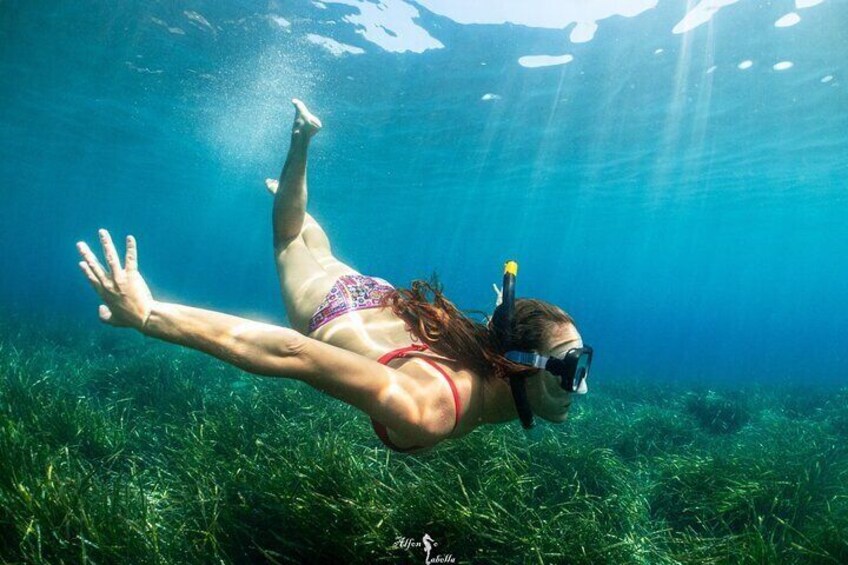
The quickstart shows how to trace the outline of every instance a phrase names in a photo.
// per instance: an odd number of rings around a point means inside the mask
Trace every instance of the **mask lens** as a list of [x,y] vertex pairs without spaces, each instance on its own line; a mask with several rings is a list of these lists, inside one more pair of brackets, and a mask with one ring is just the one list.
[[577,393],[585,393],[588,389],[586,382],[589,372],[591,357],[587,352],[580,355],[575,368],[575,376],[573,384],[573,391]]
[[587,353],[582,353],[579,358],[576,367],[576,371],[577,378],[581,379],[588,377],[590,358]]

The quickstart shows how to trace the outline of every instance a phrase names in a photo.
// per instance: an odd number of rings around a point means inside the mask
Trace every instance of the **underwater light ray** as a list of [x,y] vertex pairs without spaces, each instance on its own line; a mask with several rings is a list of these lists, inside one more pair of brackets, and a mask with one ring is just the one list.
[[[657,206],[663,197],[662,188],[667,180],[673,166],[679,143],[681,126],[684,116],[684,108],[686,96],[687,79],[691,63],[692,33],[682,33],[681,44],[673,79],[671,96],[668,102],[664,125],[656,159],[655,159],[651,184],[654,188],[651,197],[650,205]],[[687,0],[687,13],[692,10],[694,0]]]
[[[687,179],[700,174],[705,162],[710,164],[714,152],[706,147],[706,141],[712,106],[711,107],[713,87],[715,78],[715,73],[704,73],[700,78],[698,95],[694,110],[693,123],[690,139],[690,151],[694,150],[700,159],[689,162],[690,168],[686,175]],[[710,68],[714,65],[715,53],[715,23],[711,20],[707,25],[707,33],[705,49],[705,67]]]
[[560,105],[563,88],[567,73],[571,70],[571,65],[566,63],[559,66],[559,74],[557,84],[550,102],[550,108],[542,130],[542,134],[539,145],[532,163],[530,191],[534,191],[537,186],[544,185],[546,178],[550,171],[550,162],[557,148],[564,126],[557,128],[553,125]]
[[545,126],[545,131],[549,132],[558,108],[565,78],[569,65],[560,65],[560,71],[559,78],[552,102],[550,111]]
[[[464,206],[467,216],[465,220],[469,222],[480,222],[488,224],[494,221],[498,210],[502,210],[508,194],[503,191],[493,191],[485,186],[491,182],[488,178],[484,179],[484,175],[490,175],[494,159],[492,158],[496,147],[506,130],[507,123],[505,119],[514,109],[516,88],[514,89],[516,70],[499,74],[500,79],[493,92],[502,93],[504,97],[500,96],[487,102],[490,108],[484,124],[476,138],[475,145],[476,162],[472,169],[471,181],[463,194],[465,199]],[[492,205],[480,208],[476,204],[482,192]]]

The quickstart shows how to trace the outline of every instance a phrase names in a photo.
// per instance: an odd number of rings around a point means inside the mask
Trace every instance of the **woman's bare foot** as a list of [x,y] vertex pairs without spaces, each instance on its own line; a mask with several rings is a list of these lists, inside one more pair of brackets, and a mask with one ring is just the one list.
[[[287,159],[287,164],[292,159],[298,160],[305,159],[305,152],[309,141],[322,127],[321,121],[309,111],[305,104],[300,99],[292,99],[296,112],[292,129],[292,142]],[[271,178],[265,178],[265,184],[266,188],[273,196],[277,193],[279,186],[279,181]],[[285,175],[285,167],[282,174]]]
[[323,127],[320,120],[309,111],[304,103],[298,99],[291,99],[296,109],[296,113],[292,130],[292,137],[299,137],[304,134],[308,140]]

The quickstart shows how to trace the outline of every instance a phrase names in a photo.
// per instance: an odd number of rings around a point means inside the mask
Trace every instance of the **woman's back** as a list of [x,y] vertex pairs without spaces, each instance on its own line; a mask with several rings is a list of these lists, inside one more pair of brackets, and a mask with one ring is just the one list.
[[[413,340],[404,321],[395,315],[390,308],[368,308],[345,313],[323,324],[309,335],[313,338],[364,356],[374,360],[391,357],[392,352],[400,352],[416,345],[422,350],[403,351],[403,356],[393,358],[388,361],[391,367],[415,377],[421,386],[416,393],[423,405],[431,404],[434,409],[442,409],[454,419],[459,414],[459,420],[454,430],[448,437],[462,437],[479,425],[479,377],[453,360],[443,356]],[[396,444],[404,446],[411,444],[392,430],[388,430],[388,436]]]

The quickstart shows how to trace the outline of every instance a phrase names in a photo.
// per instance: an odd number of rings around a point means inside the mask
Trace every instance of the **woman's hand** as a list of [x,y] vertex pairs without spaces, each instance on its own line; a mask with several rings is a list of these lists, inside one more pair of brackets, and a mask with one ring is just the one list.
[[496,308],[502,304],[503,300],[503,293],[501,289],[499,288],[497,284],[493,283],[493,289],[496,295],[495,308],[496,306]]
[[77,247],[83,259],[79,264],[91,285],[105,303],[99,306],[99,316],[101,321],[116,326],[142,329],[150,314],[154,303],[150,290],[138,270],[136,241],[132,235],[127,236],[126,247],[125,268],[122,268],[117,252],[108,231],[101,229],[99,235],[109,272],[105,270],[85,242],[78,242]]

